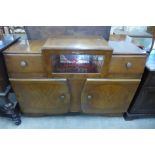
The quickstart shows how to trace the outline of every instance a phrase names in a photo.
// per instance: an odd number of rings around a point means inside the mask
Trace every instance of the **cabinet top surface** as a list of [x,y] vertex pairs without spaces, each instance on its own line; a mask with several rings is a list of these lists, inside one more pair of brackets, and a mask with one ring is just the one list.
[[47,40],[25,40],[27,39],[20,40],[15,44],[3,52],[13,54],[18,53],[16,54],[25,53],[23,54],[30,53],[41,53],[42,49],[58,49],[63,50],[61,49],[82,50],[108,50],[112,51],[113,49],[113,54],[145,54],[146,52],[142,50],[132,43],[131,42],[123,41],[112,41],[106,42],[103,38],[99,37],[63,37],[59,38],[50,38],[46,41]]
[[79,36],[62,36],[60,37],[56,37],[50,38],[47,40],[42,48],[43,49],[62,49],[66,50],[64,49],[71,50],[69,49],[74,50],[112,50],[108,45],[107,40],[106,42],[103,38],[95,36],[88,36],[90,37],[83,36],[77,37]]
[[14,53],[18,53],[16,54],[21,53],[26,53],[24,54],[29,53],[41,53],[41,47],[44,45],[45,41],[46,40],[29,40],[31,41],[25,40],[19,40],[21,41],[17,41],[19,42],[10,47],[6,50],[5,49],[4,53],[11,53],[9,54]]

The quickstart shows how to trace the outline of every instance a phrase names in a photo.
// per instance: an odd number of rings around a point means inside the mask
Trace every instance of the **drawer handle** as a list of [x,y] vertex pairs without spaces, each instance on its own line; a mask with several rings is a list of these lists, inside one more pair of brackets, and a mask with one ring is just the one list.
[[21,61],[20,64],[21,67],[26,67],[27,66],[27,62],[25,61]]
[[129,62],[126,64],[126,68],[129,69],[133,67],[133,64],[130,62]]
[[62,95],[61,94],[60,99],[64,100],[66,98],[64,97],[66,96]]
[[89,95],[86,97],[90,100],[93,98],[91,97],[93,96]]

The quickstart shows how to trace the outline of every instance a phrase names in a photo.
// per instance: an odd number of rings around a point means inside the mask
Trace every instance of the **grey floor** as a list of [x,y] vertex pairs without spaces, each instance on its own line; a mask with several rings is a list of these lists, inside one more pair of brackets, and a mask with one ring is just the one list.
[[134,120],[130,121],[126,121],[122,118],[124,117],[114,117],[96,116],[76,115],[74,116],[60,116],[40,117],[22,117],[22,124],[19,126],[14,125],[13,122],[12,122],[6,118],[0,117],[0,128],[7,129],[49,129],[53,128],[60,129],[103,129],[101,128],[110,129],[138,129],[136,128],[145,129],[149,128],[151,129],[155,128],[155,118],[139,119]]

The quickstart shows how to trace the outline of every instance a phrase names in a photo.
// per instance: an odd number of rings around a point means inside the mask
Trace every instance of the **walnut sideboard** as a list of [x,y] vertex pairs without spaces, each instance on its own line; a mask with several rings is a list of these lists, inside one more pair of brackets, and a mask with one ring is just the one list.
[[4,55],[10,82],[16,94],[22,113],[32,115],[43,115],[64,114],[70,112],[79,112],[89,114],[106,114],[113,115],[122,114],[126,112],[141,80],[144,69],[146,58],[146,53],[130,42],[122,41],[111,41],[107,42],[103,39],[99,37],[82,37],[63,36],[59,37],[54,37],[47,40],[21,40],[13,46],[12,46],[4,52]]

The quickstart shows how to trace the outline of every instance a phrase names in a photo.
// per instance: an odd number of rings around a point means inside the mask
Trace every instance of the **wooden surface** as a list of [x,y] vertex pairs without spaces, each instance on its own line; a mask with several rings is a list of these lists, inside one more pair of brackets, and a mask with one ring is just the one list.
[[111,50],[109,51],[113,50],[108,46],[108,44],[103,38],[96,36],[91,36],[87,37],[85,36],[81,37],[80,35],[80,37],[74,36],[59,36],[61,37],[50,38],[47,40],[42,48],[43,49],[49,49],[70,50],[68,49],[77,50]]
[[[131,43],[127,43],[124,41],[117,41],[106,43],[103,39],[94,37],[88,38],[83,38],[67,37],[66,39],[64,37],[57,39],[49,39],[45,44],[45,41],[33,41],[21,40],[21,41],[4,52],[4,54],[11,83],[16,94],[23,113],[30,114],[57,114],[69,112],[101,113],[101,114],[108,113],[112,114],[125,112],[129,105],[134,95],[142,75],[146,57],[146,53]],[[85,74],[77,73],[79,74],[64,74],[52,73],[52,69],[51,54],[91,54],[104,55],[106,59],[103,67],[101,73]],[[93,105],[89,104],[86,98],[89,93],[93,93]],[[63,96],[60,94],[66,94],[63,103],[58,96]],[[127,69],[126,65],[128,62],[132,63],[132,67]],[[21,64],[23,60],[27,65],[23,67]],[[113,47],[114,51],[109,47],[109,45]],[[89,78],[94,78],[93,80]]]
[[[63,43],[61,40],[61,38],[60,38],[55,41],[52,38],[50,39],[46,42],[46,40],[33,40],[29,41],[25,39],[19,41],[14,45],[8,48],[4,53],[41,53],[41,49],[51,48],[56,49],[77,49],[75,50],[82,49],[86,49],[86,50],[90,49],[113,50],[110,48],[113,48],[114,49],[113,54],[145,54],[145,52],[132,43],[125,40],[109,41],[108,43],[103,39],[102,39],[99,37],[92,37],[92,39],[88,39],[90,37],[81,39],[79,43],[75,37],[73,41],[72,41],[68,37],[68,41],[64,41],[66,39],[62,38]],[[51,45],[48,44],[52,43],[51,44]],[[54,44],[55,43],[57,44]]]
[[[20,103],[20,107],[22,112],[24,113],[31,114],[40,114],[44,115],[55,114],[61,114],[66,113],[69,111],[70,103],[70,97],[69,90],[68,88],[66,79],[19,79],[10,79],[11,83],[13,88],[16,93],[17,98]],[[64,98],[62,97],[63,95],[64,97]]]
[[[31,77],[37,76],[41,76],[41,77],[45,75],[45,72],[43,66],[42,58],[41,54],[8,54],[5,56],[5,60],[7,68],[8,73],[10,77],[20,77],[20,74],[22,77],[22,74],[26,76],[27,74]],[[22,66],[21,63],[24,61],[26,64],[26,66]]]
[[[115,73],[124,74],[136,74],[143,73],[144,71],[145,64],[146,58],[145,54],[144,56],[134,55],[135,56],[131,55],[113,55],[112,58],[109,71],[109,74],[117,74]],[[132,67],[131,68],[127,68],[127,63],[131,63],[132,65]]]
[[[114,79],[116,80],[110,79],[112,80],[106,79],[98,79],[100,80],[92,79],[87,79],[87,81],[82,92],[82,102],[81,100],[82,107],[82,111],[86,113],[96,113],[94,114],[101,113],[99,114],[109,113],[113,114],[118,113],[122,113],[126,111],[132,99],[140,81],[141,80],[122,79]],[[89,96],[91,96],[91,99],[89,99]]]
[[70,91],[71,99],[70,104],[71,102],[70,111],[71,112],[81,112],[81,93],[83,89],[84,84],[86,80],[84,79],[68,79],[68,84]]
[[[99,113],[104,114],[109,113],[114,114],[118,113],[122,113],[126,111],[132,99],[140,81],[141,80],[133,79],[125,79],[105,80],[99,79],[101,80],[91,79],[87,79],[87,81],[82,92],[82,111],[86,113]],[[89,96],[91,96],[91,99],[89,99]]]
[[[51,74],[52,72],[51,63],[52,63],[50,59],[49,60],[50,54],[46,55],[43,62],[43,59],[41,55],[42,54],[5,54],[5,59],[9,76],[12,77],[17,78],[24,78],[31,77],[29,78],[45,77],[48,73],[49,77],[61,77],[82,78],[99,77],[97,78],[102,77],[100,73],[96,73],[92,74],[88,73],[89,74],[79,74],[81,73],[75,74],[54,74],[56,73]],[[104,65],[106,65],[106,66],[103,71],[103,72],[107,72],[106,73],[104,77],[108,77],[113,75],[114,74],[125,74],[125,77],[128,73],[128,77],[133,77],[133,74],[141,74],[143,73],[145,64],[146,56],[142,55],[143,56],[135,55],[113,55],[110,64],[109,63],[110,59],[108,56],[109,60],[109,61],[106,61]],[[128,69],[126,65],[127,65],[128,62],[132,63],[132,67]],[[26,62],[26,66],[22,67],[20,63],[23,61]],[[44,67],[44,63],[45,61],[45,65]],[[108,63],[109,65],[109,67],[108,68]]]
[[41,49],[44,44],[46,40],[37,40],[29,41],[25,39],[21,40],[19,40],[18,43],[17,43],[14,45],[10,47],[6,50],[3,52],[6,53],[17,54],[20,53],[18,54],[24,53],[28,54],[29,53],[41,53]]

